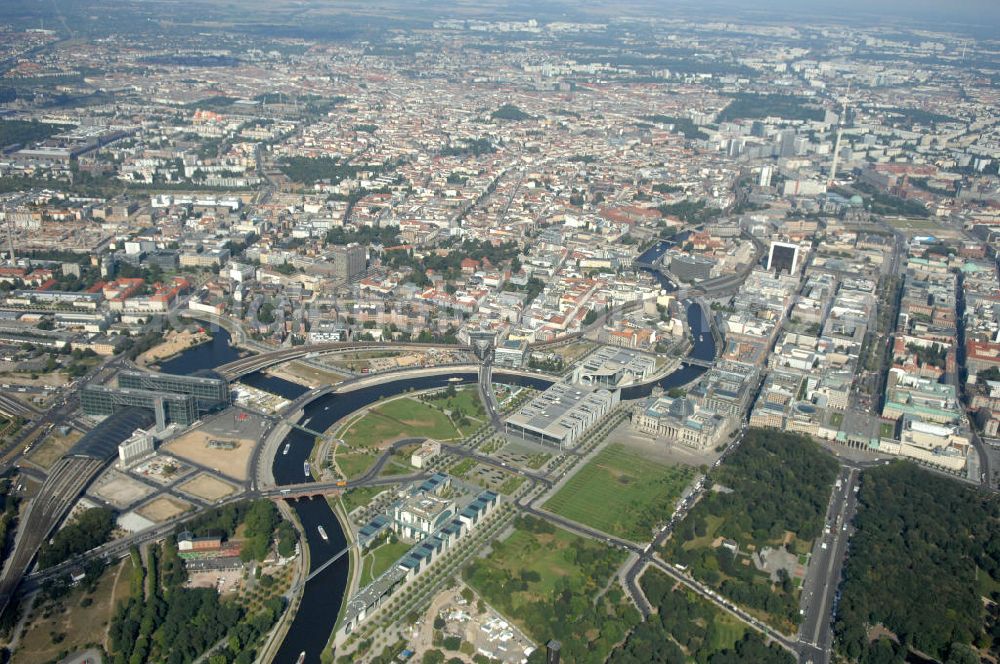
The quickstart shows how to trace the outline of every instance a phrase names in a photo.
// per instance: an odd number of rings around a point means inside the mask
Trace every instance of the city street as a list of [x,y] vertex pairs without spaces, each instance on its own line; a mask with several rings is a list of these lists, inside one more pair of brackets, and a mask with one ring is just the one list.
[[855,492],[861,472],[855,467],[842,467],[827,510],[823,532],[814,544],[811,561],[803,584],[800,605],[803,617],[799,633],[799,648],[802,655],[802,661],[814,664],[825,664],[830,661],[830,650],[832,646],[832,617],[837,595],[841,571],[852,532],[851,522],[857,505],[857,496]]

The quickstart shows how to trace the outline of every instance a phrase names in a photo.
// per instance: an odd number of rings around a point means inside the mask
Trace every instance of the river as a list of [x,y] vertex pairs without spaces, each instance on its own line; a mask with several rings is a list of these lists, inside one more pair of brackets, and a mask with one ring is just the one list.
[[[317,663],[335,625],[349,580],[349,556],[344,556],[305,585],[298,610],[275,658],[275,664],[294,664],[302,652],[306,652],[305,663]],[[479,376],[474,372],[391,381],[339,395],[331,394],[319,398],[307,405],[299,422],[313,430],[324,431],[340,419],[379,400],[407,392],[448,386],[450,379],[458,378],[461,384],[474,384]],[[324,498],[290,501],[303,527],[310,553],[310,572],[346,547],[347,540],[341,524]],[[189,375],[200,370],[211,369],[238,358],[241,353],[231,345],[229,332],[216,328],[212,341],[186,351],[160,365],[163,372]],[[303,431],[292,429],[280,446],[272,467],[276,482],[280,485],[312,481],[304,474],[304,464],[312,450],[314,438]],[[694,337],[693,357],[710,360],[714,358],[715,344],[700,306],[692,303],[687,310],[688,322]],[[240,382],[278,394],[291,400],[308,390],[304,386],[258,372],[241,378]],[[685,384],[701,375],[705,368],[684,366],[655,383],[665,389]],[[542,377],[532,378],[500,375],[499,369],[493,376],[499,382],[545,388],[552,382]],[[653,384],[622,389],[622,399],[635,399],[650,395]],[[325,540],[319,535],[318,526],[323,526],[329,539]]]

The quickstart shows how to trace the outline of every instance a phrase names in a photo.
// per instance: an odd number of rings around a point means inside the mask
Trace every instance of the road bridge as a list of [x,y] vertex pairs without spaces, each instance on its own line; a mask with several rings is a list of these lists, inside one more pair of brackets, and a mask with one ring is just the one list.
[[298,359],[329,353],[371,350],[389,350],[406,351],[429,350],[469,351],[471,347],[459,345],[391,342],[393,343],[367,342],[331,342],[299,346],[251,355],[219,366],[215,370],[228,380],[234,380],[242,376],[262,370],[278,364]]

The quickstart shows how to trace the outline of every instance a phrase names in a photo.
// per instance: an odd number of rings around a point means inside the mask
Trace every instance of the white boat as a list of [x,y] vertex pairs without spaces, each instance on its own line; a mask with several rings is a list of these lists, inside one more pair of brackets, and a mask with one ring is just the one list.
[[282,453],[283,455],[287,455],[290,449],[290,443],[287,443],[284,448]]
[[462,381],[462,378],[458,377],[450,377],[447,382],[451,383],[460,382]]
[[328,536],[322,525],[318,526],[318,531],[320,535],[323,539],[324,541],[328,541]]
[[305,461],[303,466],[304,474],[306,477],[310,477],[311,475],[310,469],[310,465],[308,461]]
[[305,651],[301,651],[296,664],[303,664],[306,655]]

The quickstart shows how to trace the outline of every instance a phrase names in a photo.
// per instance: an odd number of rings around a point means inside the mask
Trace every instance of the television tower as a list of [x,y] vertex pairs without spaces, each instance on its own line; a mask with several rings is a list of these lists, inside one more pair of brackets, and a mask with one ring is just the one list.
[[849,84],[847,93],[842,99],[842,112],[838,122],[837,134],[835,143],[832,163],[829,177],[827,183],[828,188],[833,186],[837,171],[842,140],[842,132],[846,119],[848,111],[848,96],[851,88]]

